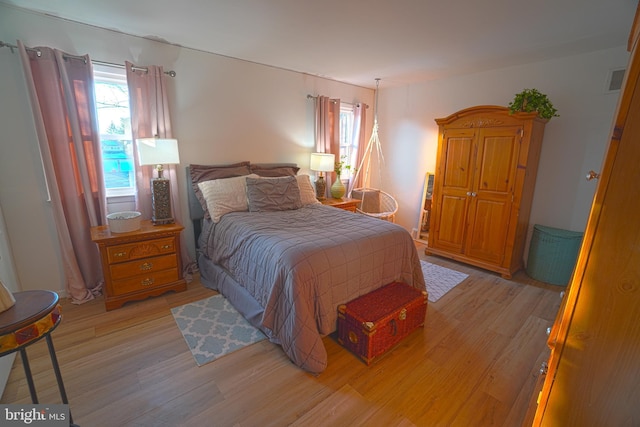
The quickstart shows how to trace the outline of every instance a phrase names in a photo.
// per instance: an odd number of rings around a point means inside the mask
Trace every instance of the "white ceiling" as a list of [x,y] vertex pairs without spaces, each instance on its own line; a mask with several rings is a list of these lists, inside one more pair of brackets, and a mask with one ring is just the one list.
[[99,27],[209,52],[373,88],[377,77],[386,85],[394,85],[526,63],[625,45],[637,5],[636,0],[233,0],[0,0],[4,3]]

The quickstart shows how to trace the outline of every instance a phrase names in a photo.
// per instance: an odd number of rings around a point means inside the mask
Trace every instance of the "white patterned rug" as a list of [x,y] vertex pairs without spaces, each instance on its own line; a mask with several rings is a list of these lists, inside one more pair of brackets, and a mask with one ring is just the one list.
[[204,365],[225,355],[249,345],[266,339],[265,335],[259,330],[255,328],[220,294],[215,296],[174,308],[171,311],[178,326],[198,366]]
[[468,277],[468,274],[463,273],[421,260],[422,269],[427,287],[428,297],[428,301],[435,302],[457,285],[463,281]]

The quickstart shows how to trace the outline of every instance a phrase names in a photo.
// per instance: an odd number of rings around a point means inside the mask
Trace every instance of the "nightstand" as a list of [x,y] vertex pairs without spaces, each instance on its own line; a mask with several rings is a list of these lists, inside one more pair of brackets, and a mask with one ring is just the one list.
[[106,226],[91,227],[91,239],[99,245],[105,282],[104,291],[106,311],[121,307],[126,302],[159,295],[169,291],[184,291],[187,287],[186,282],[182,277],[179,234],[185,228],[179,224],[152,225],[151,221],[141,221],[141,228],[137,231],[122,233],[114,233]]
[[337,199],[331,198],[329,198],[321,201],[322,204],[338,208],[352,212],[356,212],[356,209],[361,202],[362,201],[358,199],[346,198]]

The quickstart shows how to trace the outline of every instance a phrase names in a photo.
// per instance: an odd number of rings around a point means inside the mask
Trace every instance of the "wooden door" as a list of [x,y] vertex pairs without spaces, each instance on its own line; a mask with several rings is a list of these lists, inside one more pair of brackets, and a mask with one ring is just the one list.
[[[575,270],[549,340],[551,351],[548,373],[544,384],[534,422],[534,426],[640,426],[640,295],[640,117],[640,59],[636,47],[632,53],[614,123],[610,141]],[[633,28],[638,31],[638,11]]]
[[472,191],[470,196],[468,237],[464,251],[467,255],[476,259],[494,264],[502,264],[505,254],[511,209],[514,198],[514,188],[521,137],[523,130],[519,125],[508,127],[484,128],[479,130],[477,140],[477,151]]
[[465,234],[470,196],[472,190],[475,146],[474,144],[476,132],[474,129],[448,129],[444,131],[439,149],[439,164],[437,165],[436,176],[441,176],[436,180],[438,188],[433,191],[438,197],[433,202],[437,204],[436,214],[432,219],[431,231],[434,235],[430,240],[430,246],[453,253],[463,253],[465,241]]

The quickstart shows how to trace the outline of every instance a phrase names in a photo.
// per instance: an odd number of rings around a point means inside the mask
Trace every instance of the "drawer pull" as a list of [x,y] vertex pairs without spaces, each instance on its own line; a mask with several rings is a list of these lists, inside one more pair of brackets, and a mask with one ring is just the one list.
[[141,264],[139,268],[140,268],[141,271],[147,271],[152,269],[153,267],[153,263],[149,262],[144,262],[146,263]]
[[172,245],[166,244],[168,245],[165,245],[161,246],[161,249],[172,249]]
[[114,253],[114,256],[117,257],[125,257],[127,254],[126,250],[125,252],[120,252]]
[[154,279],[150,278],[148,278],[141,281],[141,283],[142,286],[149,286],[153,285],[154,281]]

